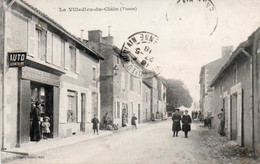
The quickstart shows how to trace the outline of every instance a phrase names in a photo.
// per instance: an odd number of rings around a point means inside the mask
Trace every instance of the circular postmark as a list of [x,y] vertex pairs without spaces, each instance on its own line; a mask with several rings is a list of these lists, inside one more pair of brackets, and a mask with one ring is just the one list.
[[157,44],[159,37],[151,32],[142,31],[134,34],[128,37],[126,42],[123,45],[121,50],[121,54],[126,57],[127,57],[128,60],[121,60],[123,65],[127,72],[136,77],[139,78],[145,79],[146,78],[151,78],[159,74],[162,70],[158,63],[158,62],[154,56],[152,55],[153,49]]
[[216,31],[218,24],[218,16],[216,7],[213,2],[212,0],[176,0],[176,2],[171,5],[167,13],[166,14],[166,21],[171,22],[174,24],[175,28],[183,29],[183,31],[188,31],[192,33],[197,32],[195,33],[210,35],[210,36]]

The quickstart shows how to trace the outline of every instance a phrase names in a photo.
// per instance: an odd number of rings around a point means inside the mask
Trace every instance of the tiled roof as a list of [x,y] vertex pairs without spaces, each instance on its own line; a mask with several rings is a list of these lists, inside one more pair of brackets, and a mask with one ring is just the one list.
[[44,13],[36,8],[37,7],[34,7],[24,0],[16,0],[15,3],[17,3],[21,5],[24,5],[24,7],[27,7],[32,10],[31,12],[33,11],[40,16],[48,21],[55,27],[60,31],[67,35],[69,37],[76,42],[82,46],[86,49],[91,53],[100,59],[102,59],[103,61],[104,57],[102,55],[95,51],[91,49],[90,49],[84,45],[84,43],[74,35],[68,31],[66,29],[56,22],[54,20]]
[[243,49],[252,45],[253,43],[253,39],[255,35],[255,33],[260,29],[259,27],[256,31],[251,34],[248,38],[249,39],[241,43],[240,44],[232,54],[232,55],[222,68],[220,70],[211,82],[210,85],[210,87],[213,87],[218,79],[220,78],[223,73],[231,64],[237,57]]

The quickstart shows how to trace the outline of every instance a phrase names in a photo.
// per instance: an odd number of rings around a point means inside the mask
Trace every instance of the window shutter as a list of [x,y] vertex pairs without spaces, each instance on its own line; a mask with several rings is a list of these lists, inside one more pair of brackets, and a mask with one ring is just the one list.
[[78,49],[76,49],[76,73],[78,73],[79,75],[80,69],[80,54]]
[[89,92],[87,92],[86,101],[87,99],[86,104],[87,108],[86,109],[86,122],[91,122],[92,116],[91,112],[92,114],[92,94],[89,90]]
[[49,63],[53,62],[52,61],[52,33],[48,31],[47,32],[47,52],[46,61]]
[[69,70],[70,64],[70,52],[69,43],[67,42],[65,42],[65,69]]
[[80,92],[77,92],[77,122],[81,122],[81,96]]
[[29,41],[28,50],[30,56],[34,57],[36,52],[35,53],[35,49],[36,45],[35,46],[36,34],[35,25],[32,21],[28,21],[29,29],[29,33],[28,31],[29,37],[28,36]]

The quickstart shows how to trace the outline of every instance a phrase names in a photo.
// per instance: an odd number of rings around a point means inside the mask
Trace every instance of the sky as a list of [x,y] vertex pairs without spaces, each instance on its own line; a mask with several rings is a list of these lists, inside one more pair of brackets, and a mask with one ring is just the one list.
[[[206,64],[221,57],[221,46],[233,46],[233,50],[260,26],[260,1],[256,0],[244,1],[246,0],[211,0],[212,3],[204,2],[197,0],[190,2],[180,0],[26,0],[27,2],[45,13],[70,32],[79,37],[81,36],[81,30],[84,30],[83,38],[88,39],[88,30],[99,30],[103,31],[103,36],[108,36],[108,26],[111,26],[110,33],[114,38],[114,45],[121,48],[126,39],[133,34],[142,31],[151,32],[159,37],[158,43],[152,52],[154,57],[159,63],[162,68],[161,76],[170,79],[178,79],[182,80],[190,92],[195,101],[199,101],[199,76],[201,67]],[[84,8],[88,9],[93,8],[103,8],[108,7],[113,10],[107,11],[70,11],[69,8]],[[131,9],[133,10],[125,10],[125,8]]]

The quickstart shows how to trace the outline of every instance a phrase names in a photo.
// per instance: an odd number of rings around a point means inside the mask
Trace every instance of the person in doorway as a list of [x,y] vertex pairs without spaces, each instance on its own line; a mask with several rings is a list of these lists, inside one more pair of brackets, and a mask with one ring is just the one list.
[[50,119],[50,118],[46,116],[44,118],[44,122],[42,123],[42,127],[43,139],[47,139],[50,133],[50,121],[49,123]]
[[218,131],[221,136],[225,136],[225,130],[224,132],[225,124],[225,113],[223,108],[222,107],[221,111],[222,112],[217,115],[220,120],[219,130]]
[[178,137],[178,133],[181,129],[180,120],[181,122],[181,116],[179,112],[179,109],[176,109],[175,112],[172,117],[173,124],[172,125],[173,136],[174,138],[176,134],[176,137]]
[[91,122],[93,123],[93,127],[94,133],[94,135],[96,130],[97,132],[97,136],[98,134],[98,127],[99,121],[96,115],[94,115],[94,117]]
[[188,110],[185,110],[185,112],[183,116],[182,117],[182,132],[183,130],[185,134],[185,138],[188,138],[188,133],[191,129],[190,125],[192,121],[190,115],[188,115]]
[[33,110],[31,114],[32,118],[32,132],[31,141],[40,141],[41,137],[40,122],[40,110],[39,105],[40,105],[39,101],[36,101],[35,104],[35,108],[34,106]]
[[132,130],[133,129],[135,128],[136,130],[137,128],[136,122],[137,118],[135,115],[134,113],[131,119]]
[[109,114],[107,113],[106,112],[103,118],[103,127],[106,131],[107,129],[108,119],[107,115]]

